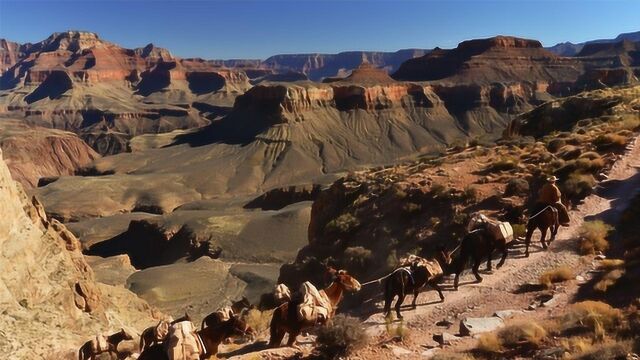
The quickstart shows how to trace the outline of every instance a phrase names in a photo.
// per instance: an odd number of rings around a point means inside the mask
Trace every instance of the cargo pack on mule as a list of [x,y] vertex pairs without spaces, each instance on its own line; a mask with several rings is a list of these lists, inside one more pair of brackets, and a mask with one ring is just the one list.
[[503,266],[508,255],[508,247],[514,238],[513,228],[510,223],[492,220],[480,213],[477,213],[472,215],[467,228],[468,233],[463,238],[459,246],[460,253],[453,268],[455,273],[454,288],[458,290],[459,278],[469,260],[472,262],[472,271],[478,284],[483,280],[479,273],[479,266],[485,258],[487,261],[487,271],[492,271],[492,256],[494,251],[498,250],[502,255],[497,267],[498,268]]

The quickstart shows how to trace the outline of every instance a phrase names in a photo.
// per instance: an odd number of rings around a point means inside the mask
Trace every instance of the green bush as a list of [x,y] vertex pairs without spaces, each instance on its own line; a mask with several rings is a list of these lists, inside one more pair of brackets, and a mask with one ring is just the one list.
[[578,232],[579,240],[579,249],[581,254],[592,254],[598,251],[605,251],[609,246],[606,237],[613,228],[609,225],[600,220],[596,220],[594,221],[585,221],[580,228]]
[[325,231],[331,233],[348,233],[356,228],[360,225],[360,221],[356,217],[349,213],[347,213],[339,216],[339,217],[332,220],[327,223],[325,227]]
[[323,357],[331,359],[347,356],[366,345],[368,337],[360,320],[352,317],[341,315],[337,315],[329,325],[319,328],[317,338],[318,347]]
[[550,152],[555,153],[561,148],[566,145],[566,141],[563,139],[556,138],[548,142],[547,147],[547,148]]
[[509,171],[517,168],[518,164],[518,160],[512,157],[503,157],[494,162],[491,163],[486,169],[487,172],[491,173],[503,171]]
[[520,196],[524,196],[528,195],[530,189],[529,184],[525,179],[521,178],[513,178],[508,181],[506,186],[504,196],[513,196],[515,195]]
[[572,173],[566,181],[561,186],[563,193],[571,199],[581,198],[585,197],[590,194],[593,188],[596,184],[596,180],[592,175],[588,174]]
[[343,260],[346,264],[347,269],[348,268],[365,269],[369,264],[372,258],[373,258],[371,250],[369,250],[361,246],[356,246],[354,247],[349,247],[344,250]]
[[596,147],[600,150],[616,149],[625,148],[627,141],[627,137],[621,135],[615,134],[605,134],[597,136],[593,142]]

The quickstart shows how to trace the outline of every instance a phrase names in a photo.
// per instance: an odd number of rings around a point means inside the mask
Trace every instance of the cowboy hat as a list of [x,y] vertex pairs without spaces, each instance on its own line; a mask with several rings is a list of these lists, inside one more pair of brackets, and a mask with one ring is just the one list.
[[558,178],[552,175],[553,176],[548,177],[547,180],[549,182],[555,182],[559,179]]

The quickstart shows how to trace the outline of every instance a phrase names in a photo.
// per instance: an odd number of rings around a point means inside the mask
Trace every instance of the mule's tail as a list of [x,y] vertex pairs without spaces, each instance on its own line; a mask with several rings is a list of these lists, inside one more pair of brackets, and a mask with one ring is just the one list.
[[206,322],[206,318],[207,317],[203,318],[201,325],[201,330],[205,329]]
[[78,360],[85,360],[84,355],[83,357],[84,351],[83,353],[84,348],[84,344],[83,347],[82,345],[78,351]]
[[145,349],[145,344],[146,330],[142,332],[140,336],[139,348],[141,352]]

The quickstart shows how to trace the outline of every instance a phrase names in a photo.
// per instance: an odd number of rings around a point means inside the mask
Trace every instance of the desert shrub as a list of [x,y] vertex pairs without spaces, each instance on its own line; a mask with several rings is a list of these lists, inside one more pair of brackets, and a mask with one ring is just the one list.
[[586,174],[572,173],[565,182],[561,185],[563,193],[567,196],[572,199],[581,198],[588,196],[591,192],[593,188],[597,183],[594,177],[590,174]]
[[567,266],[563,266],[547,271],[540,276],[539,283],[546,288],[551,288],[553,284],[570,280],[574,278],[575,276],[572,269]]
[[474,203],[477,201],[478,197],[478,191],[475,187],[471,186],[467,186],[463,191],[462,196],[462,200],[466,202],[467,203]]
[[257,309],[251,309],[245,315],[244,319],[249,326],[258,333],[261,333],[269,329],[271,319],[273,314],[273,310],[261,311]]
[[371,261],[372,257],[372,252],[369,250],[361,246],[357,246],[353,247],[349,247],[344,250],[343,259],[346,263],[348,268],[365,269]]
[[534,321],[528,321],[526,322],[521,322],[510,325],[500,330],[498,334],[502,345],[511,348],[525,344],[539,346],[547,334],[544,328]]
[[621,135],[615,134],[603,134],[598,136],[593,140],[593,144],[600,150],[605,150],[615,148],[625,148],[627,141],[627,137]]
[[514,158],[510,157],[503,157],[494,162],[491,163],[486,169],[487,172],[492,173],[502,171],[507,171],[511,170],[516,169],[518,164],[518,160]]
[[497,333],[493,332],[488,332],[490,333],[485,333],[481,335],[476,346],[477,350],[487,353],[497,353],[502,352],[503,348],[499,338],[498,337]]
[[606,270],[611,270],[623,267],[625,263],[624,260],[618,259],[606,259],[599,261],[597,266],[599,269]]
[[362,195],[361,195],[353,202],[353,206],[355,207],[359,207],[361,206],[369,200],[369,196],[368,196],[364,194]]
[[629,116],[625,116],[622,120],[619,125],[620,128],[628,130],[636,130],[639,126],[640,128],[640,117],[636,115],[631,115]]
[[632,352],[632,345],[628,342],[615,342],[617,343],[603,345],[599,346],[592,346],[589,350],[571,357],[572,360],[613,360],[622,359],[620,360],[629,359],[627,355]]
[[389,337],[402,341],[409,336],[409,329],[405,327],[403,321],[396,323],[393,322],[393,313],[390,313],[385,319],[385,328],[387,333]]
[[622,312],[606,303],[597,301],[584,301],[572,305],[563,320],[563,325],[564,329],[582,328],[594,334],[596,338],[603,338],[606,332],[615,329],[620,323],[622,319]]
[[609,287],[613,285],[624,275],[624,271],[616,269],[617,270],[608,271],[594,286],[594,290],[601,292],[606,292]]
[[419,212],[421,209],[422,208],[420,204],[418,204],[411,202],[407,202],[403,204],[403,211],[408,214]]
[[322,355],[327,358],[337,358],[349,355],[354,351],[366,345],[368,338],[364,328],[359,320],[355,318],[342,315],[337,315],[329,325],[319,328],[317,338],[318,347]]
[[556,138],[548,142],[547,147],[547,148],[550,152],[555,153],[561,148],[566,145],[566,141],[563,139]]
[[608,247],[608,243],[606,239],[607,235],[613,228],[599,219],[594,221],[587,221],[582,224],[578,232],[579,240],[579,250],[581,254],[592,254],[598,251],[605,251]]
[[601,159],[601,157],[599,153],[593,151],[589,151],[582,154],[581,154],[579,158],[585,158],[590,160]]
[[578,158],[582,153],[582,152],[581,148],[571,145],[566,145],[558,151],[558,156],[564,160],[570,160]]
[[496,332],[488,333],[483,334],[478,340],[477,349],[483,352],[490,353],[497,353],[501,352],[505,349],[520,347],[524,345],[531,346],[538,346],[543,342],[547,335],[546,330],[536,322],[531,321],[525,322],[518,322],[510,325]]
[[529,183],[525,179],[519,178],[513,178],[508,181],[506,186],[504,196],[512,196],[516,195],[521,196],[526,196],[529,192]]
[[451,193],[450,189],[443,185],[438,183],[433,183],[430,189],[431,195],[435,198],[447,199],[450,197]]
[[325,232],[345,233],[349,232],[353,230],[360,225],[360,221],[353,215],[349,213],[345,213],[334,219],[328,222],[325,227]]

